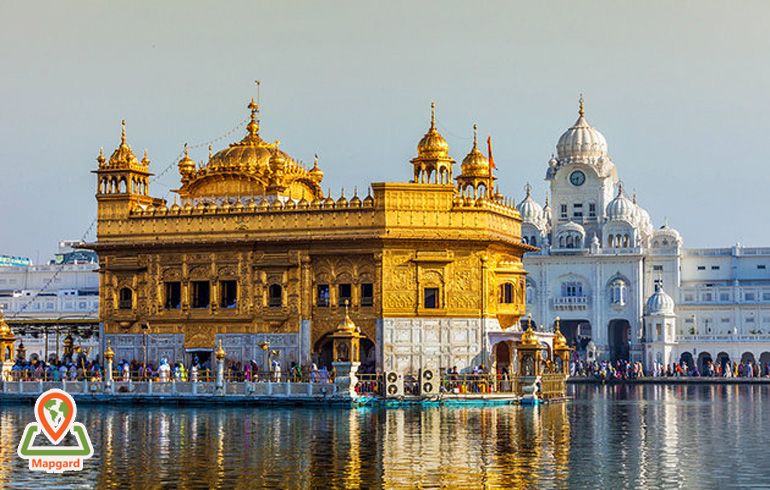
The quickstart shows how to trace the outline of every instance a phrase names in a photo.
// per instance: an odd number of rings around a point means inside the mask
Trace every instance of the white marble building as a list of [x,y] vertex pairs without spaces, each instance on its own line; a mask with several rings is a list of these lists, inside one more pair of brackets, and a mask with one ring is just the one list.
[[770,248],[685,249],[679,232],[667,225],[654,227],[647,211],[624,190],[604,136],[587,122],[581,98],[578,120],[558,139],[557,152],[548,163],[546,180],[550,185],[550,201],[547,196],[544,207],[537,203],[528,184],[525,197],[518,205],[523,220],[522,239],[542,250],[525,255],[524,263],[528,272],[527,305],[534,322],[549,326],[559,317],[562,332],[584,357],[592,349],[602,359],[624,359],[641,360],[649,367],[654,361],[669,363],[684,359],[702,366],[707,359],[752,359],[770,362]]
[[[21,266],[0,266],[0,307],[6,319],[11,323],[15,320],[61,320],[84,319],[98,321],[99,295],[99,279],[97,258],[93,252],[74,249],[72,241],[62,241],[54,259],[47,264],[33,264]],[[23,341],[28,357],[35,354],[41,359],[45,358],[46,348],[45,335],[37,332],[33,335],[31,327],[29,332],[14,328],[18,341]],[[57,337],[55,324],[49,329],[47,354],[62,353],[64,337],[71,332],[60,329]],[[94,335],[82,340],[75,335],[77,345],[89,350],[91,357],[99,353],[99,338]]]

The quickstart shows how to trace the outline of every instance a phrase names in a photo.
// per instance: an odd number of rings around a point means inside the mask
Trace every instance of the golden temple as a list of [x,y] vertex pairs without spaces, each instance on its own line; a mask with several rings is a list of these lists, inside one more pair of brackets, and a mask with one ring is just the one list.
[[282,364],[328,364],[332,356],[331,339],[340,321],[348,318],[360,329],[361,361],[374,369],[414,370],[424,365],[465,368],[489,362],[490,333],[520,332],[518,322],[525,310],[525,274],[521,255],[535,248],[521,242],[521,218],[513,202],[493,190],[494,175],[488,159],[478,147],[475,126],[473,145],[455,178],[448,144],[437,129],[433,105],[429,130],[418,144],[416,157],[411,160],[413,179],[407,182],[372,183],[366,196],[324,195],[321,186],[324,174],[316,158],[310,170],[260,134],[259,106],[252,99],[245,137],[196,164],[187,150],[178,164],[181,183],[173,204],[150,195],[150,162],[146,153],[140,161],[129,146],[124,123],[120,144],[107,160],[100,151],[97,175],[98,228],[96,242],[89,245],[100,254],[100,316],[117,360],[166,358],[189,363],[192,355],[207,359],[220,339],[231,360],[264,359],[266,342]]

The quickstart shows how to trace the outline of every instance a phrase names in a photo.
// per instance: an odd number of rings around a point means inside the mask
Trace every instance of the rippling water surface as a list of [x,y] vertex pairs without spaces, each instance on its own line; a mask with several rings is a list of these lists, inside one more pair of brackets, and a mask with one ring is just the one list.
[[31,407],[16,405],[0,406],[0,487],[87,487],[152,488],[162,487],[289,488],[496,488],[527,487],[560,488],[681,487],[685,488],[770,487],[770,463],[766,462],[770,441],[770,386],[687,386],[573,386],[574,401],[538,407],[360,409],[184,408],[79,405],[77,418],[87,426],[96,451],[81,474],[51,475],[29,473],[26,462],[16,457],[16,448],[25,424],[33,419]]

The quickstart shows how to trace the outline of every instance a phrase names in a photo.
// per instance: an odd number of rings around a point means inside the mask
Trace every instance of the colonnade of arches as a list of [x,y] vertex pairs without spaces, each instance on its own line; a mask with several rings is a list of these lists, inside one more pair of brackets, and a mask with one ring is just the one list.
[[118,176],[108,177],[105,176],[100,179],[98,193],[105,194],[127,193],[147,196],[149,192],[149,184],[147,178],[141,177],[133,177],[127,180],[126,177],[116,177]]

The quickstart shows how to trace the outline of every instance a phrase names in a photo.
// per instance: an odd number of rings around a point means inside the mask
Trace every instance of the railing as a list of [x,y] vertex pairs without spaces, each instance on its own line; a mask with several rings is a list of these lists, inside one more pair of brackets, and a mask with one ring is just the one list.
[[566,376],[562,374],[544,374],[541,376],[540,395],[543,399],[561,398],[565,396],[566,390]]
[[516,376],[511,377],[506,375],[484,374],[442,374],[441,383],[441,388],[442,392],[450,394],[499,393],[519,393],[519,382]]
[[589,304],[590,304],[591,300],[591,296],[568,296],[566,297],[561,297],[551,298],[551,304],[553,308],[558,309],[586,309]]
[[354,390],[360,395],[375,396],[380,396],[384,394],[384,389],[383,374],[357,374],[358,381]]

